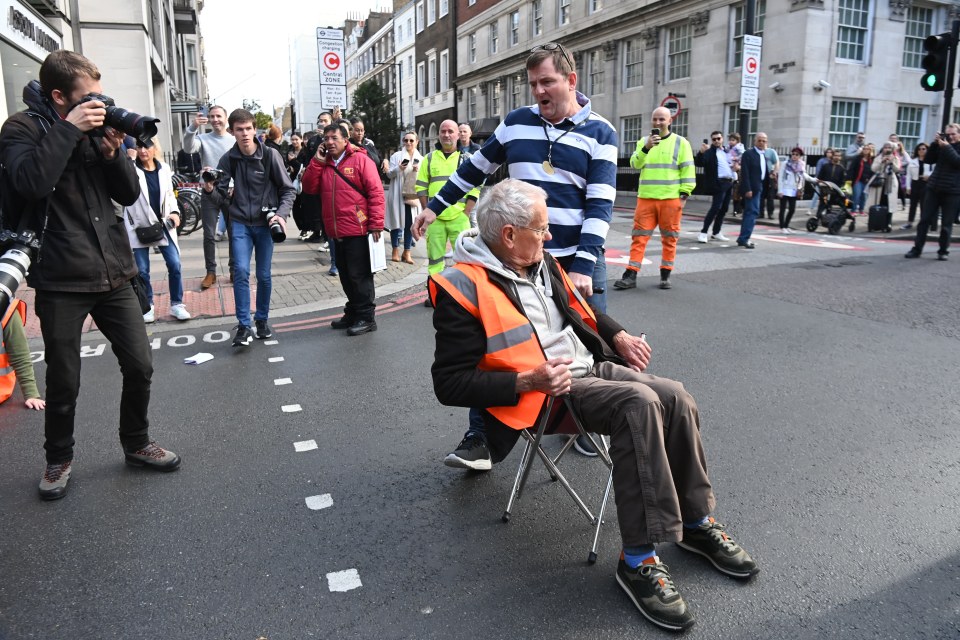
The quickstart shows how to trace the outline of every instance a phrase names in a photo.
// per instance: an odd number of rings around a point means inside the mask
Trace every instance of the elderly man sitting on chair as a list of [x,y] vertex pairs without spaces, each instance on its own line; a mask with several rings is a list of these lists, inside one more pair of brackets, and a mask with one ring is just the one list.
[[432,372],[436,397],[446,405],[485,408],[489,445],[494,461],[503,460],[523,429],[535,425],[547,396],[569,395],[587,430],[610,436],[614,486],[623,550],[615,578],[644,616],[661,628],[686,630],[695,621],[668,572],[655,553],[654,543],[675,542],[685,549],[703,555],[722,573],[745,580],[759,571],[755,562],[710,515],[716,504],[699,435],[699,415],[695,401],[679,382],[642,373],[652,354],[644,339],[632,336],[610,317],[593,312],[543,245],[550,233],[544,190],[510,178],[486,190],[476,208],[479,231],[466,231],[457,242],[454,266],[430,278],[430,294],[435,305],[436,351]]

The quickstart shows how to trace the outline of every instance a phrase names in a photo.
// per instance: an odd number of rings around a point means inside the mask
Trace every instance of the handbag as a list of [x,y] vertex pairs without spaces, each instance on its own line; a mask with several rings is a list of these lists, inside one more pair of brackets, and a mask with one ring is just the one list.
[[150,304],[147,292],[147,286],[142,274],[138,272],[130,281],[131,285],[138,300],[143,315],[150,311]]
[[146,227],[135,227],[134,230],[138,240],[143,244],[150,244],[161,241],[164,237],[164,225],[160,220]]

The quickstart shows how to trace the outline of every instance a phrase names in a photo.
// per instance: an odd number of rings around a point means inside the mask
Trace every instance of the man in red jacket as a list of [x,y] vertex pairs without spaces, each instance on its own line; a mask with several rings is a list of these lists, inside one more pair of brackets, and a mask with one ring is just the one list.
[[342,286],[348,299],[343,317],[330,323],[334,329],[347,329],[347,335],[355,336],[377,330],[375,318],[375,292],[367,235],[372,235],[374,241],[379,241],[384,224],[385,208],[384,194],[377,167],[363,149],[351,146],[338,125],[330,125],[324,128],[323,135],[326,154],[324,161],[313,158],[302,179],[303,193],[320,195],[324,228],[335,245],[337,265]]

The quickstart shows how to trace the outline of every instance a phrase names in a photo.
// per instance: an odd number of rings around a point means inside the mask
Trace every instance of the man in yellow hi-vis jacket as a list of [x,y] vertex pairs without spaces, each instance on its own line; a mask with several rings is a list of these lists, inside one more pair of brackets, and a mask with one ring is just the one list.
[[621,278],[613,284],[617,290],[636,288],[637,273],[641,267],[646,246],[652,235],[655,227],[659,226],[663,248],[660,269],[660,289],[671,289],[669,278],[674,265],[683,207],[686,199],[695,187],[695,170],[691,146],[686,139],[670,131],[671,115],[668,109],[659,106],[652,114],[653,134],[640,139],[630,161],[632,167],[640,170],[638,197],[633,226],[629,265]]

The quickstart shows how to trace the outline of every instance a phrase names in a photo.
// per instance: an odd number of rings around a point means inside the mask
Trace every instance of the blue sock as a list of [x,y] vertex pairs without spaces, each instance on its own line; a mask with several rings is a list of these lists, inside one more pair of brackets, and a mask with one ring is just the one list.
[[634,547],[623,547],[624,562],[631,568],[637,568],[645,560],[655,557],[655,548],[653,544]]
[[683,523],[684,528],[695,529],[699,527],[704,524],[708,523],[710,519],[710,516],[706,516],[701,519],[690,523]]

